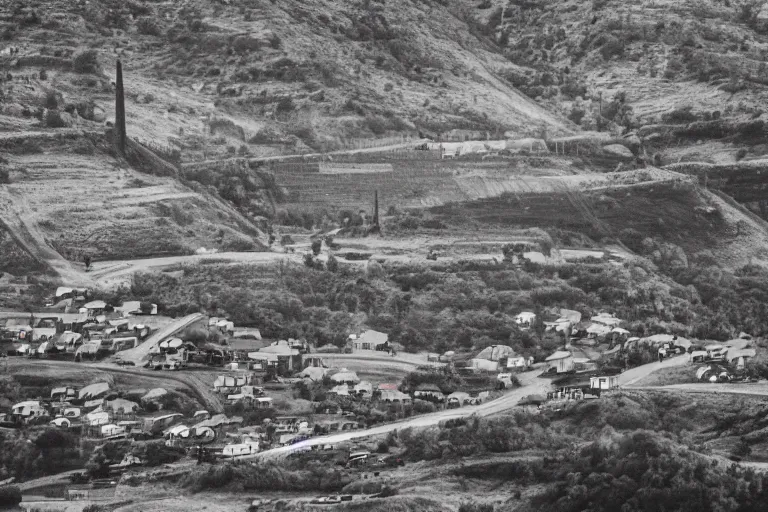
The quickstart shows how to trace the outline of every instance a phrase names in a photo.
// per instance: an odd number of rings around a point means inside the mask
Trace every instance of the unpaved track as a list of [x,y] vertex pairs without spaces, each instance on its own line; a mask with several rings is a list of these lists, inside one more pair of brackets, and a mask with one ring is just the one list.
[[688,355],[678,355],[666,359],[662,362],[657,362],[651,363],[630,369],[625,371],[619,375],[619,382],[620,386],[626,388],[631,387],[636,382],[659,369],[681,366],[688,364]]
[[161,269],[183,264],[194,264],[209,261],[232,263],[271,263],[281,261],[291,261],[301,263],[303,254],[295,253],[263,252],[221,252],[216,253],[175,256],[128,260],[116,260],[96,262],[92,264],[90,276],[97,284],[108,287],[124,284],[130,284],[131,276],[137,272],[144,272]]
[[130,361],[137,365],[141,364],[147,357],[152,349],[159,343],[164,340],[173,336],[179,332],[197,322],[201,321],[206,317],[199,313],[194,313],[175,320],[148,337],[145,341],[135,348],[119,352],[115,356],[116,359],[124,361]]
[[48,265],[58,273],[62,280],[62,284],[72,286],[93,286],[94,283],[91,278],[75,269],[69,262],[47,244],[46,240],[37,228],[28,205],[21,199],[22,195],[15,192],[11,186],[0,187],[0,225],[6,229],[14,240],[29,254],[34,258]]

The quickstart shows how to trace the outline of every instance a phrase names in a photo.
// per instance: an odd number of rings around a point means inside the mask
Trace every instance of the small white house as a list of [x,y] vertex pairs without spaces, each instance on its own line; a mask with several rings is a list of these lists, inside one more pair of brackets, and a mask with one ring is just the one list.
[[514,319],[519,328],[526,330],[532,326],[536,319],[536,314],[532,312],[525,311],[518,314]]
[[254,454],[258,452],[259,448],[258,442],[253,443],[241,444],[233,444],[227,445],[223,448],[222,455],[225,456],[231,457]]
[[101,426],[101,436],[108,437],[125,434],[126,432],[125,428],[114,424],[109,424]]
[[611,376],[595,376],[590,378],[590,388],[593,389],[604,390],[617,389],[619,386],[619,379],[617,375]]

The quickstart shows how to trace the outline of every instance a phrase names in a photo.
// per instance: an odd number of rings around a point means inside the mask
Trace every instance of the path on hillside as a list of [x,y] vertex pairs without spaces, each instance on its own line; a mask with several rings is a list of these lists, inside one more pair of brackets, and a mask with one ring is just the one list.
[[92,263],[92,269],[89,274],[96,283],[103,286],[118,286],[122,284],[130,285],[130,276],[137,272],[143,272],[172,267],[176,265],[202,263],[207,261],[219,263],[270,263],[287,260],[301,263],[304,255],[296,253],[268,252],[219,252],[213,253],[149,258],[130,260],[118,260],[100,261]]
[[[394,144],[361,148],[341,150],[337,150],[326,152],[304,153],[247,158],[248,162],[276,162],[284,160],[318,158],[322,158],[330,156],[350,155],[394,151],[400,149],[413,149],[418,145],[431,141],[428,139],[414,139],[410,141]],[[227,159],[213,159],[185,162],[181,166],[199,166],[207,164],[220,164],[227,161],[237,162],[246,158],[231,158]]]
[[64,285],[73,286],[93,286],[94,282],[90,277],[75,269],[70,262],[49,246],[43,235],[38,229],[33,219],[34,213],[16,190],[11,186],[0,187],[0,226],[6,229],[17,244],[33,258],[49,266],[58,273]]
[[624,388],[631,387],[636,382],[659,369],[680,366],[682,366],[688,363],[688,356],[684,354],[670,357],[661,362],[656,362],[629,369],[619,375],[619,385]]

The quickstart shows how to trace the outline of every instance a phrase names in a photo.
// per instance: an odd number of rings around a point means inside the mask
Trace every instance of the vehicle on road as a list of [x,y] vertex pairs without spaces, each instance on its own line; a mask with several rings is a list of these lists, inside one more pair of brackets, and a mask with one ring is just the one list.
[[338,504],[342,502],[341,496],[335,495],[337,496],[329,496],[319,497],[311,501],[311,503],[316,504],[322,504],[327,505]]

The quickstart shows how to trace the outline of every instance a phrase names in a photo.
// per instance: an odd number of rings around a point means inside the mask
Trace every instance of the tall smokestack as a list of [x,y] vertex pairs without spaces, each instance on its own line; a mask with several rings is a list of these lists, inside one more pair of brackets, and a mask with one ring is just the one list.
[[380,229],[379,228],[379,211],[378,192],[379,191],[375,190],[375,203],[374,208],[373,225],[376,230]]
[[115,126],[118,148],[121,153],[125,155],[126,141],[126,128],[125,113],[124,92],[122,70],[122,65],[120,59],[117,63],[116,90],[116,95]]

